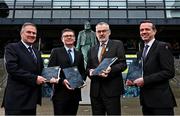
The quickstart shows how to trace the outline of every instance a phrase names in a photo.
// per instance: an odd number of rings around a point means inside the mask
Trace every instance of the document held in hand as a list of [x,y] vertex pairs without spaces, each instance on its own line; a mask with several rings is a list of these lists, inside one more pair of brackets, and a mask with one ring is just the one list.
[[115,62],[118,58],[116,57],[112,58],[104,58],[102,62],[99,64],[97,68],[95,68],[95,69],[92,73],[93,76],[98,75],[101,73],[102,73],[103,70],[105,70]]
[[47,79],[46,83],[47,82],[49,82],[51,78],[55,78],[59,79],[60,77],[60,72],[61,68],[59,66],[56,66],[52,67],[47,67],[43,68],[42,73],[41,75]]
[[134,81],[134,80],[143,76],[143,60],[141,59],[142,60],[134,59],[129,66],[128,71],[126,78],[126,79]]
[[75,67],[64,68],[63,71],[65,75],[66,78],[70,84],[70,87],[73,88],[80,88],[86,85],[85,84],[85,83],[77,67],[78,66],[73,66]]

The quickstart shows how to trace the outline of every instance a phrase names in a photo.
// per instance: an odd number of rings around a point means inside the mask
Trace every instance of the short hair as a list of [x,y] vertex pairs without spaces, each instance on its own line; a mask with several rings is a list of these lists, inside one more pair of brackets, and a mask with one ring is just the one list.
[[151,23],[152,24],[152,28],[153,30],[157,30],[155,24],[150,20],[144,20],[140,22],[140,26],[142,23]]
[[20,33],[22,33],[23,32],[25,27],[28,26],[32,26],[36,28],[37,29],[36,25],[35,24],[30,22],[27,22],[22,25]]
[[107,25],[109,29],[110,33],[111,32],[109,24],[105,22],[100,22],[96,24],[96,29],[98,25]]
[[68,32],[73,32],[74,36],[75,35],[75,31],[71,29],[67,28],[66,28],[62,30],[61,35],[63,35],[63,33]]

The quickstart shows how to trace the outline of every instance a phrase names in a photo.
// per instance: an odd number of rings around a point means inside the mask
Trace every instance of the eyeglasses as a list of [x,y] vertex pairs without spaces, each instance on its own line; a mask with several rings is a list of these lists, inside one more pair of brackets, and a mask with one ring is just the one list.
[[110,30],[97,30],[96,32],[100,34],[101,33],[105,33],[109,31]]
[[64,38],[72,37],[71,38],[75,36],[73,35],[63,35]]

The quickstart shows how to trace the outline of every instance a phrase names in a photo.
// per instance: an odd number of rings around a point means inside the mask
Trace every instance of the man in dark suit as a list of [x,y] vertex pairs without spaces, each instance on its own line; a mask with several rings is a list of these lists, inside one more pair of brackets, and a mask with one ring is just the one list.
[[[125,70],[127,65],[126,64],[125,53],[122,41],[110,40],[109,37],[111,33],[111,32],[108,24],[104,22],[101,22],[96,25],[96,35],[100,44],[96,45],[89,50],[88,54],[87,73],[88,73],[91,80],[90,90],[90,94],[92,110],[93,115],[106,115],[104,114],[111,115],[117,115],[121,114],[120,99],[120,95],[122,95],[124,91],[123,80],[121,72]],[[118,60],[110,67],[99,75],[97,76],[92,76],[92,73],[94,70],[104,58],[112,58],[114,57],[118,57]],[[105,50],[103,54],[102,54],[101,50],[102,52],[103,47],[105,47]]]
[[142,111],[144,115],[174,115],[174,106],[176,106],[176,102],[173,94],[169,84],[169,80],[173,78],[175,74],[174,63],[174,59],[172,54],[167,43],[156,40],[155,41],[156,28],[154,24],[149,20],[145,20],[140,23],[140,35],[142,39],[144,42],[143,48],[138,54],[138,58],[143,58],[143,77],[137,78],[139,79],[134,80],[134,82],[128,80],[126,83],[128,85],[135,85],[140,87],[140,102],[142,106]]
[[[60,76],[61,79],[60,80],[53,78],[49,81],[52,83],[54,83],[54,94],[52,98],[54,110],[54,115],[76,115],[78,110],[79,102],[81,99],[81,90],[80,88],[76,88],[74,89],[70,87],[69,83],[64,74],[62,70]],[[60,48],[56,48],[52,50],[49,63],[48,66],[60,66],[61,70],[62,69],[70,67],[77,66],[79,71],[85,81],[85,77],[84,61],[82,53],[76,50],[74,46],[75,38],[75,34],[73,30],[69,29],[64,29],[62,32],[62,34],[61,39],[64,45],[64,46]],[[71,51],[70,54],[70,56],[68,56],[68,52]],[[77,77],[72,77],[75,78]]]
[[24,24],[21,29],[20,36],[21,34],[21,41],[17,43],[11,43],[6,46],[5,51],[5,61],[6,69],[8,73],[7,85],[5,90],[3,102],[2,106],[4,106],[5,110],[5,115],[35,115],[36,113],[36,104],[41,104],[41,84],[45,83],[45,78],[41,76],[40,77],[43,66],[43,63],[39,52],[34,48],[32,46],[36,39],[37,31],[36,27],[34,24],[30,23],[24,23]]

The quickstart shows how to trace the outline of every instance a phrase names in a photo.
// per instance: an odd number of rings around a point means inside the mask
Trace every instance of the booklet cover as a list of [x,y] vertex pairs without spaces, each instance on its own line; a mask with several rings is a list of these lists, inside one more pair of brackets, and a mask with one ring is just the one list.
[[65,75],[66,78],[70,84],[70,87],[73,88],[80,88],[86,85],[85,84],[85,83],[77,67],[78,66],[73,66],[75,67],[71,67],[63,69],[63,71]]
[[116,57],[112,58],[104,58],[102,62],[99,64],[97,68],[95,68],[95,69],[92,73],[92,75],[96,76],[94,75],[100,75],[98,74],[102,73],[103,70],[105,70],[115,62],[118,58]]
[[49,82],[52,77],[57,78],[57,79],[61,77],[58,76],[60,76],[60,72],[61,68],[59,66],[56,66],[52,67],[47,67],[43,68],[42,73],[41,75],[47,79],[46,83],[47,82]]
[[128,71],[126,78],[127,79],[132,80],[132,81],[143,76],[143,60],[140,60],[134,59],[129,66]]

